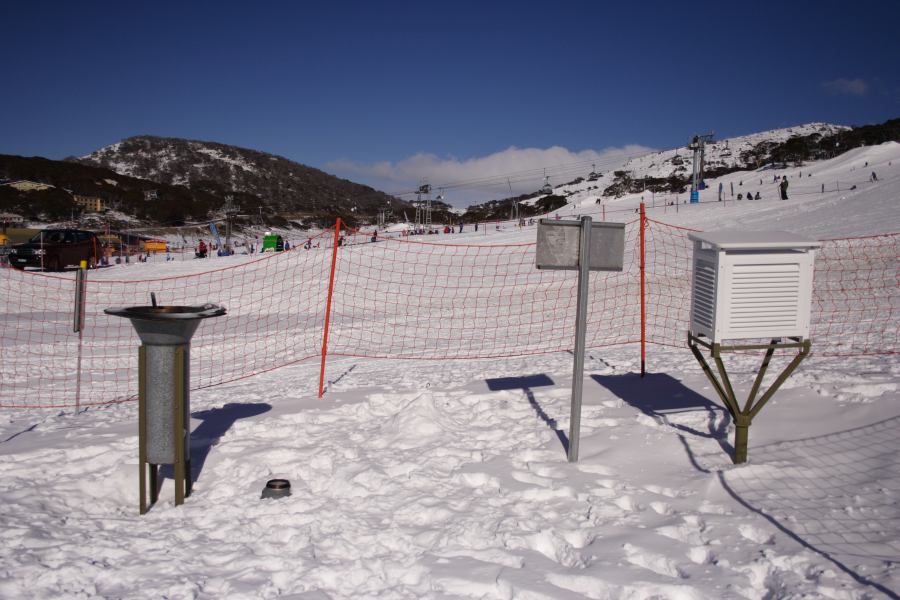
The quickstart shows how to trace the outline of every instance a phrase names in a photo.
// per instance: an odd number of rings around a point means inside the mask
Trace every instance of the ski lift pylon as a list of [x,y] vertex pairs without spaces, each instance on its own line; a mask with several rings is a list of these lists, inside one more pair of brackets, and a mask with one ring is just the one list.
[[544,178],[545,182],[541,189],[541,193],[549,195],[553,193],[553,189],[550,184],[550,180],[549,176],[545,174]]

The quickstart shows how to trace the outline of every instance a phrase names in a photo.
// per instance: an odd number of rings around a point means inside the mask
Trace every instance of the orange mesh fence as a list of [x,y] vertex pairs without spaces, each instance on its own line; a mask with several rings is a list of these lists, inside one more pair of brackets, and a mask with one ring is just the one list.
[[[900,291],[898,287],[898,266],[900,262],[900,234],[890,234],[860,238],[825,240],[815,256],[810,338],[813,343],[813,354],[821,356],[842,356],[876,354],[892,354],[898,352],[898,329],[900,317]],[[646,270],[647,342],[668,346],[684,347],[690,317],[690,300],[692,243],[686,235],[691,230],[647,219],[647,265]]]
[[[571,349],[573,342],[577,275],[572,271],[548,271],[535,268],[535,245],[463,245],[387,239],[380,242],[347,246],[338,253],[335,277],[336,284],[329,337],[329,354],[369,357],[447,359],[518,356]],[[629,251],[623,273],[592,273],[587,345],[595,347],[634,341],[640,311],[632,302],[637,296],[637,253]],[[632,251],[638,228],[636,222],[628,228],[628,248]]]
[[[137,337],[127,319],[106,316],[103,308],[149,304],[152,291],[160,304],[188,305],[212,302],[226,306],[228,315],[203,322],[192,342],[191,385],[196,389],[231,381],[321,355],[331,263],[333,232],[326,232],[310,244],[219,270],[159,279],[136,279],[141,268],[88,272],[84,333],[73,333],[74,280],[71,273],[56,275],[0,268],[0,407],[77,407],[132,399],[137,393]],[[389,237],[354,231],[344,233],[336,257],[327,354],[398,359],[464,359],[508,357],[570,350],[574,344],[577,273],[535,269],[535,244],[503,245],[440,243],[442,236]],[[855,239],[826,241],[816,257],[812,335],[815,355],[896,354],[900,296],[897,292],[897,234]],[[691,245],[685,229],[648,219],[645,227],[646,342],[683,348],[689,322]],[[624,271],[591,273],[586,346],[594,348],[641,341],[639,220],[627,224]]]
[[900,235],[893,234],[851,239],[827,240],[816,254],[810,336],[813,341],[813,351],[823,355],[893,354],[899,352],[898,333],[900,326],[900,294],[898,290],[900,271]]
[[645,238],[646,265],[645,269],[646,337],[647,343],[669,346],[686,347],[687,331],[690,321],[691,280],[692,276],[691,265],[693,246],[687,235],[691,230],[667,224],[647,218],[646,223]]
[[[0,269],[0,295],[3,299],[0,336],[0,407],[74,407],[121,401],[137,397],[137,348],[140,342],[128,319],[106,315],[103,308],[150,304],[150,293],[154,292],[160,305],[194,305],[212,302],[227,307],[227,316],[203,321],[191,344],[191,385],[195,390],[267,371],[320,354],[321,331],[331,258],[330,240],[319,249],[300,249],[269,255],[238,266],[177,277],[143,280],[112,280],[103,278],[104,270],[88,272],[85,299],[85,323],[83,334],[73,333],[74,279],[71,273],[55,275],[19,271],[9,268]],[[121,270],[124,275],[133,275],[140,267]]]

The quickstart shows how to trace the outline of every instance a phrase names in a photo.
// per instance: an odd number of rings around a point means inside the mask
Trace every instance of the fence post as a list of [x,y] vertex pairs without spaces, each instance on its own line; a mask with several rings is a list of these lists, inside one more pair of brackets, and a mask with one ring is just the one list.
[[79,268],[76,274],[74,318],[73,331],[78,333],[78,346],[76,367],[75,409],[77,413],[80,409],[80,401],[82,361],[83,332],[85,321],[86,279],[86,269],[87,265],[86,261],[81,261]]
[[330,315],[333,293],[336,262],[340,237],[341,219],[338,217],[335,224],[332,258],[329,281],[324,327],[322,352],[318,398],[321,398],[323,394],[327,347],[330,319]]
[[640,219],[639,224],[640,230],[639,234],[640,244],[640,301],[641,323],[640,347],[641,359],[641,377],[645,376],[645,365],[646,321],[645,296],[645,230],[647,225],[646,220],[645,207],[644,203],[640,203]]

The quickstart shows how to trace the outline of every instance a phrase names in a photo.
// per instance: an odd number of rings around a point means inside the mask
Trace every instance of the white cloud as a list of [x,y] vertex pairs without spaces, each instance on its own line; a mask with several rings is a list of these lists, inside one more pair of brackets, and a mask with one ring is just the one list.
[[842,95],[863,96],[867,94],[870,86],[862,79],[846,79],[840,78],[823,83],[824,89],[831,94]]
[[457,207],[492,199],[510,196],[510,187],[515,195],[534,191],[542,185],[545,170],[553,185],[564,183],[579,176],[586,177],[595,163],[597,171],[607,171],[620,166],[629,157],[650,152],[651,148],[638,145],[628,145],[620,148],[608,148],[600,151],[586,150],[575,152],[559,146],[544,149],[511,147],[486,156],[464,159],[420,153],[396,162],[382,162],[363,164],[348,160],[338,160],[325,165],[327,169],[341,176],[367,183],[390,193],[397,193],[414,190],[423,181],[430,183],[436,192],[443,187],[446,200]]

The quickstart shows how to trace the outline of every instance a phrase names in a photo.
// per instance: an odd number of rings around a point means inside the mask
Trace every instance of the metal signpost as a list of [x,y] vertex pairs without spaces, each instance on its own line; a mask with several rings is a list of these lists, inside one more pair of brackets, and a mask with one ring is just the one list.
[[578,270],[576,324],[568,457],[569,462],[577,462],[579,451],[580,427],[583,381],[583,373],[588,296],[589,271],[622,271],[624,259],[624,223],[592,222],[591,216],[583,216],[580,221],[540,219],[537,232],[536,267],[540,270]]

